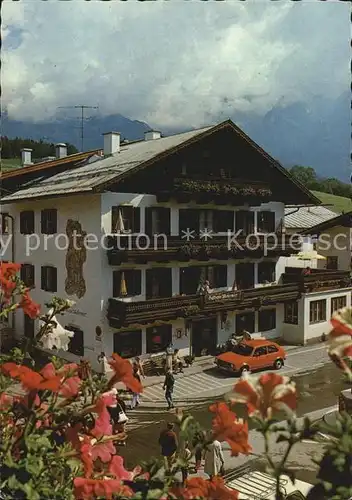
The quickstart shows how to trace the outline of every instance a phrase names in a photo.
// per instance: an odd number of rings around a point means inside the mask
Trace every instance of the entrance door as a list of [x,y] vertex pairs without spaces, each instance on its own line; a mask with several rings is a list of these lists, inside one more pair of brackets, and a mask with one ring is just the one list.
[[197,357],[205,355],[215,354],[217,342],[217,317],[196,321],[192,321],[192,354]]

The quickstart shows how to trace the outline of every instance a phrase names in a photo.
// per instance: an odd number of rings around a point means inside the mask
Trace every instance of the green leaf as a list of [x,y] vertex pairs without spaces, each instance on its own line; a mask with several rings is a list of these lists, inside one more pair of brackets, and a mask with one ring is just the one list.
[[276,442],[276,443],[285,442],[289,441],[288,440],[288,437],[286,435],[282,434],[281,434],[277,437]]

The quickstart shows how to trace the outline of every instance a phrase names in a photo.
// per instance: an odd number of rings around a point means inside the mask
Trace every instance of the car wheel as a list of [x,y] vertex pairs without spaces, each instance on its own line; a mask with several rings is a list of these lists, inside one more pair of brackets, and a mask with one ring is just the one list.
[[240,370],[240,375],[242,376],[246,374],[249,374],[250,372],[250,370],[248,366],[243,366]]
[[281,369],[283,365],[283,363],[282,359],[277,359],[274,363],[274,368],[277,370]]

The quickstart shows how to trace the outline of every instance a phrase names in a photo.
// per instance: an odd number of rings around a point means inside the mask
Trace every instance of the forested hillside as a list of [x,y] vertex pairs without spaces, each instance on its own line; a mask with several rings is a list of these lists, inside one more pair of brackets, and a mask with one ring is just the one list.
[[[46,142],[42,140],[37,141],[30,139],[25,139],[17,137],[13,139],[8,139],[10,138],[6,137],[1,137],[1,155],[2,159],[12,159],[21,158],[21,148],[29,148],[33,150],[32,155],[32,159],[35,160],[50,156],[55,156],[55,144]],[[67,144],[68,148],[68,154],[72,154],[78,152],[75,146],[71,144]]]

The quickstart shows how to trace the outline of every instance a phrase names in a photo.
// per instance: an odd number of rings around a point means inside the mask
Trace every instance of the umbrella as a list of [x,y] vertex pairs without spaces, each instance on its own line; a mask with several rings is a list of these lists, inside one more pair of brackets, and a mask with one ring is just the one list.
[[[53,316],[51,320],[54,324],[50,325],[50,331],[43,336],[42,340],[42,344],[44,348],[49,349],[54,349],[67,351],[69,345],[70,339],[74,336],[74,332],[66,329],[57,321],[56,316]],[[52,309],[47,312],[48,318],[52,314],[53,310]],[[40,326],[42,326],[46,323],[44,321],[40,321]]]
[[317,253],[317,251],[313,250],[311,251],[302,251],[298,253],[295,257],[299,260],[315,260],[313,259],[320,260],[326,260],[326,257]]
[[127,296],[127,289],[125,277],[124,272],[122,272],[121,275],[120,291],[120,295],[123,296]]
[[116,232],[121,233],[125,231],[122,215],[121,210],[120,208],[118,211],[118,216],[116,224]]

